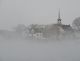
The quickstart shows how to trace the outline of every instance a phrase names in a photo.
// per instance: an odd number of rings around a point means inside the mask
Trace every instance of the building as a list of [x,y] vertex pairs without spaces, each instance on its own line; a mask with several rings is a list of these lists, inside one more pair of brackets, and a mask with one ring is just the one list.
[[53,24],[46,26],[46,30],[44,34],[45,37],[48,38],[58,39],[65,38],[72,38],[73,36],[73,32],[74,32],[71,26],[72,25],[68,25],[62,24],[62,20],[60,16],[60,10],[59,10],[57,22],[56,24]]
[[62,20],[60,16],[60,11],[59,9],[58,19],[57,20],[57,24],[54,25],[57,26],[59,31],[57,32],[58,36],[58,37],[67,38],[72,38],[74,35],[74,31],[70,24],[68,25],[62,24],[61,20],[62,22]]
[[57,39],[68,38],[72,38],[73,36],[74,31],[73,30],[71,26],[72,25],[68,25],[62,24],[62,20],[60,14],[60,10],[59,10],[57,22],[56,24],[44,25],[42,25],[34,24],[30,26],[29,32],[32,36],[32,37],[40,39],[45,39],[43,38],[48,39]]

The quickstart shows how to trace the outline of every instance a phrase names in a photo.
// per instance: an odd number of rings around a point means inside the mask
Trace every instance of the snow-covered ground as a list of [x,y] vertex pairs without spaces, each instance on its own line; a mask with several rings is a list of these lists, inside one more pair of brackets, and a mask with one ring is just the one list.
[[41,42],[37,41],[39,42],[35,41],[23,40],[0,40],[0,61],[80,61],[80,41],[79,40],[73,41],[66,40],[62,41],[46,41],[42,42],[41,40]]

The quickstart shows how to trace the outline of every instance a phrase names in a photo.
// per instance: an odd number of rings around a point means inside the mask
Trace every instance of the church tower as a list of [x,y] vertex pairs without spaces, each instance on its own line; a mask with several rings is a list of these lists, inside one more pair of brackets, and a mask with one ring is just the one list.
[[59,10],[57,22],[58,24],[62,24],[61,21],[60,12],[60,8]]

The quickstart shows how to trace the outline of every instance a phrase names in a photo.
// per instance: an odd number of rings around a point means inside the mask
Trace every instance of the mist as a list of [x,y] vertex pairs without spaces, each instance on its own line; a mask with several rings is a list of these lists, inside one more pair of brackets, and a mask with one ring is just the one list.
[[13,41],[9,40],[11,41],[7,40],[5,40],[1,42],[0,40],[0,50],[1,48],[0,53],[0,60],[3,61],[80,61],[80,57],[79,59],[80,55],[80,41],[76,40],[78,41],[72,41],[68,40],[64,41],[49,41],[43,42],[45,41],[39,41],[41,42],[37,41],[38,42],[34,41],[35,42],[28,40],[11,40]]
[[28,25],[33,23],[36,24],[34,23],[42,24],[46,24],[55,23],[57,19],[57,16],[59,8],[60,8],[61,12],[61,17],[63,21],[62,22],[66,24],[72,24],[72,22],[75,18],[80,16],[80,12],[79,3],[80,1],[78,0],[65,0],[67,1],[61,0],[0,0],[0,26],[1,24],[0,29],[10,29],[18,24],[23,24]]
[[[80,26],[78,26],[79,30],[73,29],[72,24],[73,20],[77,17],[80,17],[80,0],[0,0],[0,61],[80,61]],[[59,31],[61,32],[60,35],[61,39],[60,40],[56,40],[56,38],[54,38],[59,35],[59,34],[57,35],[57,31]],[[58,12],[60,8],[61,18],[58,18]],[[57,24],[57,20],[63,21]],[[55,25],[59,25],[58,24],[63,26],[55,26]],[[67,34],[66,38],[64,35],[64,34],[66,35]],[[66,24],[70,24],[71,25],[66,25]],[[44,36],[45,36],[45,38],[41,37]],[[50,38],[52,39],[48,39],[48,37]],[[65,28],[61,27],[64,26]],[[36,36],[38,35],[39,37]],[[77,23],[79,23],[78,21]],[[75,33],[75,37],[74,35]],[[38,25],[35,25],[36,24]],[[34,26],[31,26],[32,25]],[[40,39],[41,38],[43,39]]]

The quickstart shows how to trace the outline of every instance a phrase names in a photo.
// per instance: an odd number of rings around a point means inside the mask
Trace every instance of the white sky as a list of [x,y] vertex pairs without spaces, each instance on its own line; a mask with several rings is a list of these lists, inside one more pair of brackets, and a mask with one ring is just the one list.
[[25,25],[34,23],[43,24],[49,24],[56,23],[58,14],[59,7],[60,8],[61,14],[62,22],[66,24],[71,24],[72,22],[75,18],[80,16],[80,6],[79,8],[80,4],[80,0],[0,0],[0,29],[10,29],[12,27],[16,26],[18,24],[25,24]]

